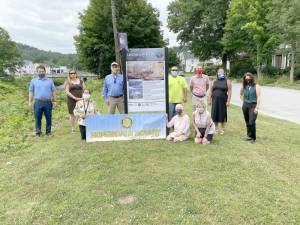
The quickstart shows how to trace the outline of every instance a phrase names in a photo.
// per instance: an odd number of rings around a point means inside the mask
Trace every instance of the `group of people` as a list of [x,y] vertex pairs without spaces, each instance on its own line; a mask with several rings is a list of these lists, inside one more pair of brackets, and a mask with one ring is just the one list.
[[[56,89],[53,80],[46,76],[46,68],[42,65],[40,65],[36,68],[38,76],[32,79],[29,86],[29,107],[33,106],[35,119],[35,134],[38,138],[42,135],[41,126],[42,116],[45,115],[46,121],[46,136],[51,136],[52,118],[52,110],[56,105],[56,98],[55,91]],[[74,132],[76,118],[78,118],[79,129],[81,134],[81,139],[86,140],[86,130],[85,119],[87,115],[93,115],[98,113],[96,103],[91,98],[91,91],[86,86],[83,80],[81,80],[75,70],[70,70],[64,85],[65,92],[67,96],[67,103],[70,120],[71,132]],[[103,97],[109,108],[109,113],[113,115],[118,108],[119,113],[124,113],[124,100],[123,77],[119,72],[119,66],[115,61],[111,65],[111,74],[106,76],[103,91]]]
[[[210,144],[215,133],[224,134],[227,120],[227,108],[230,104],[232,89],[232,85],[230,80],[226,78],[224,68],[218,68],[217,77],[210,85],[209,77],[205,75],[202,67],[198,66],[195,70],[195,75],[190,79],[189,88],[192,95],[192,103],[193,107],[192,120],[192,124],[195,130],[195,136],[194,140],[196,144]],[[188,115],[184,113],[183,103],[187,102],[188,92],[188,85],[186,79],[178,75],[178,67],[172,67],[168,78],[169,92],[169,121],[166,127],[175,129],[167,136],[167,140],[176,142],[188,140],[190,134],[190,119]],[[55,85],[52,80],[46,76],[46,71],[44,65],[39,65],[37,68],[38,77],[32,79],[29,86],[29,106],[34,108],[35,126],[35,133],[38,138],[42,135],[41,128],[42,115],[44,114],[46,119],[46,135],[51,137],[52,114],[52,110],[56,105]],[[70,121],[71,131],[74,132],[76,119],[77,117],[82,140],[86,139],[85,119],[87,115],[92,115],[97,113],[97,107],[94,101],[90,99],[91,95],[90,90],[86,88],[85,83],[78,76],[75,70],[70,70],[64,86],[67,97],[68,110],[70,117]],[[244,76],[240,94],[243,102],[243,112],[247,129],[247,138],[251,143],[255,143],[256,137],[256,128],[255,123],[260,103],[260,87],[255,83],[254,76],[250,73],[246,73]],[[119,72],[119,64],[114,61],[111,65],[111,73],[105,77],[102,95],[104,100],[108,106],[110,114],[114,114],[118,108],[119,113],[124,113],[124,83],[123,76]],[[211,105],[211,115],[207,109],[207,104]]]
[[[198,65],[195,69],[195,75],[189,80],[189,88],[192,95],[192,107],[193,111],[192,116],[192,122],[195,132],[194,142],[197,144],[202,144],[206,145],[211,143],[214,134],[218,133],[223,136],[225,132],[225,125],[227,121],[227,108],[230,104],[232,92],[232,83],[226,76],[223,68],[219,68],[217,72],[217,78],[211,82],[209,80],[209,76],[205,75],[202,67]],[[172,67],[169,77],[169,117],[170,121],[167,125],[168,128],[174,128],[174,131],[167,136],[167,140],[176,142],[188,140],[190,134],[190,119],[188,115],[183,112],[183,103],[187,102],[188,85],[185,78],[178,75],[178,67]],[[256,139],[256,127],[255,123],[257,116],[260,103],[260,96],[261,91],[260,86],[256,84],[253,74],[249,73],[246,73],[243,78],[243,85],[240,92],[241,99],[244,103],[242,108],[247,129],[247,135],[246,140],[250,141],[250,143],[255,143]],[[211,105],[211,115],[207,109],[207,105]]]

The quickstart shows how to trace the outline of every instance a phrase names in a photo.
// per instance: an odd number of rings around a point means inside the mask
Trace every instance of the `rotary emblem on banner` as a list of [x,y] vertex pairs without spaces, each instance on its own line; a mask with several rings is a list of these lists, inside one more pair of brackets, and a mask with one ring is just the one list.
[[123,128],[127,128],[127,129],[132,127],[133,123],[132,119],[128,117],[126,117],[122,119],[122,126]]

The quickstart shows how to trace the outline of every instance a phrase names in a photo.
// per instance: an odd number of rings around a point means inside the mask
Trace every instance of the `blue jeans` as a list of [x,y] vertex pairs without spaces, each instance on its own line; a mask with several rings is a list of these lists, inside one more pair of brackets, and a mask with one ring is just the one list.
[[41,134],[41,126],[42,116],[44,113],[46,120],[46,133],[47,135],[51,134],[52,116],[52,103],[51,101],[47,102],[40,102],[38,101],[34,103],[34,109],[35,123],[36,135],[40,136]]
[[177,104],[182,104],[180,103],[170,103],[169,101],[169,120],[170,120],[176,115],[176,111],[175,108]]

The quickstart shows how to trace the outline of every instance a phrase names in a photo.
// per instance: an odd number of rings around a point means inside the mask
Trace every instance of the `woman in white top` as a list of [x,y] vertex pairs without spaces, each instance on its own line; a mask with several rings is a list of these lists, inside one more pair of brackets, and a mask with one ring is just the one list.
[[203,102],[201,102],[196,105],[196,109],[193,114],[193,125],[195,129],[196,133],[195,142],[197,144],[203,144],[205,145],[210,144],[213,138],[213,134],[215,133],[215,125],[209,113],[206,109],[206,104]]
[[90,94],[89,90],[85,89],[82,96],[82,100],[77,101],[74,110],[74,115],[79,117],[78,122],[82,140],[85,140],[86,138],[86,129],[85,120],[87,115],[95,115],[96,113],[96,106],[94,102],[95,101],[90,100]]
[[176,114],[167,125],[168,128],[170,128],[174,127],[174,131],[168,135],[166,139],[169,141],[179,142],[184,141],[188,139],[190,134],[190,120],[188,116],[189,115],[184,114],[183,111],[183,107],[181,104],[177,104],[175,108]]

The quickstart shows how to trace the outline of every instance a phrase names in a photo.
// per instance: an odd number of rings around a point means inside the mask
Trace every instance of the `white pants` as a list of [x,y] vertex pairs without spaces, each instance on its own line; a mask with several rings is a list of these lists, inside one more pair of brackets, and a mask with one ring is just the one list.
[[177,132],[173,132],[171,133],[167,136],[167,140],[170,141],[174,140],[175,142],[178,141],[184,141],[188,139],[188,136],[183,135],[181,134],[180,136]]

